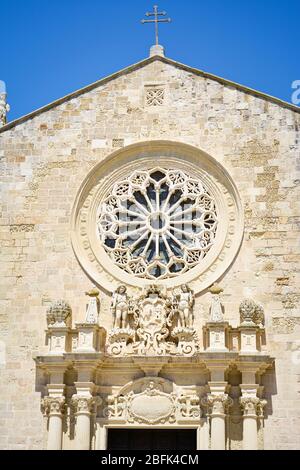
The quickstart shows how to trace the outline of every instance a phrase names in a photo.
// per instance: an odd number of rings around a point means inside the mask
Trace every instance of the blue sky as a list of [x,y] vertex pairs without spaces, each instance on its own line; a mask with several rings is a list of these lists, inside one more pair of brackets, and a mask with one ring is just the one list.
[[[12,120],[118,70],[147,57],[149,53],[149,46],[154,43],[154,29],[152,25],[141,25],[140,21],[155,2],[150,0],[105,1],[99,0],[0,0],[1,32],[0,80],[6,81],[8,96],[11,109],[7,119]],[[300,0],[216,0],[212,1],[192,0],[161,0],[157,5],[168,12],[174,22],[161,26],[160,42],[166,47],[166,55],[175,60],[251,87],[290,102],[292,93],[291,84],[294,80],[300,80],[299,50],[300,42]]]

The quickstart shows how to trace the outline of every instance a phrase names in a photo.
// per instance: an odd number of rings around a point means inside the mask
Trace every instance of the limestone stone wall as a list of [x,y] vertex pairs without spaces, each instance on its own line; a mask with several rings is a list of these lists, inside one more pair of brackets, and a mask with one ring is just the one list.
[[[73,253],[70,240],[70,216],[75,198],[83,179],[92,167],[119,147],[142,141],[165,139],[191,144],[210,154],[228,170],[237,185],[244,207],[246,220],[244,240],[236,260],[220,281],[224,291],[225,316],[235,327],[239,321],[238,306],[243,297],[252,297],[265,307],[268,352],[276,359],[276,370],[267,374],[264,380],[268,401],[265,440],[265,449],[294,449],[300,447],[300,351],[300,313],[299,309],[300,213],[300,170],[299,143],[300,114],[281,105],[159,60],[155,60],[142,67],[109,81],[92,90],[64,102],[36,116],[0,133],[0,154],[2,186],[0,240],[1,244],[0,325],[1,342],[0,387],[0,449],[39,449],[43,447],[43,419],[40,410],[40,393],[36,386],[34,355],[45,353],[45,313],[50,301],[63,298],[72,305],[74,322],[83,320],[86,300],[84,293],[92,284],[80,267]],[[209,295],[205,291],[196,301],[196,324],[200,334],[202,325],[208,318]],[[154,85],[164,90],[163,104],[156,106],[146,106],[147,88]],[[103,290],[101,294],[101,323],[107,327],[111,326],[110,299]]]

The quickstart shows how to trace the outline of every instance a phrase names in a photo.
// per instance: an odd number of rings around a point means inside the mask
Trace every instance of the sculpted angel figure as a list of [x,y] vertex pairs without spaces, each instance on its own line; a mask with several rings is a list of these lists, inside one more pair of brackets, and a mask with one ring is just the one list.
[[115,316],[114,324],[114,328],[120,328],[125,329],[127,326],[127,320],[128,316],[129,304],[127,293],[127,289],[125,285],[120,285],[114,293],[112,299],[111,309]]
[[181,291],[178,296],[178,307],[180,326],[183,328],[193,328],[193,313],[194,297],[193,293],[189,287],[185,284],[181,286]]

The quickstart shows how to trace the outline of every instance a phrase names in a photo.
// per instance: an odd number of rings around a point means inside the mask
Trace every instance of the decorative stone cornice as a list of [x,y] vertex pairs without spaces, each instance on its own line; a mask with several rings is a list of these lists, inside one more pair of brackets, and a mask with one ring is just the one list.
[[65,397],[52,397],[46,396],[48,397],[43,398],[41,402],[41,407],[42,411],[45,416],[51,416],[55,415],[60,416],[65,412]]

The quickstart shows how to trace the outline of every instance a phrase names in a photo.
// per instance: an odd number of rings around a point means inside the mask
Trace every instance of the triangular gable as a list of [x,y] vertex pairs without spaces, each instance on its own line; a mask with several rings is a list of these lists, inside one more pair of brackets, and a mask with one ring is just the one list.
[[156,55],[143,60],[137,63],[120,70],[93,83],[73,92],[42,107],[7,124],[0,128],[0,133],[10,129],[47,111],[70,100],[88,92],[117,78],[135,71],[157,60],[185,71],[220,83],[226,86],[231,87],[243,92],[270,102],[291,110],[300,114],[300,107],[284,101],[280,99],[229,80],[223,78],[186,65],[163,56]]

